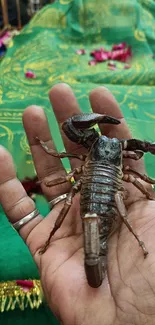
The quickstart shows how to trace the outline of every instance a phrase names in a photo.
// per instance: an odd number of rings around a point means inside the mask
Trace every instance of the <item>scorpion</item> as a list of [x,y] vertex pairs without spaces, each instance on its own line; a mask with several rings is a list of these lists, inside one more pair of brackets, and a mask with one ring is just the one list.
[[89,114],[83,114],[75,115],[67,119],[62,125],[62,130],[71,141],[80,144],[85,147],[89,152],[85,155],[80,155],[63,152],[59,153],[48,147],[45,142],[37,138],[45,151],[49,154],[60,159],[66,157],[79,159],[84,162],[81,167],[73,169],[70,173],[65,176],[46,183],[47,186],[54,186],[71,180],[75,175],[82,174],[73,184],[71,190],[68,194],[63,207],[45,244],[39,253],[44,253],[49,245],[51,238],[60,227],[71,206],[73,198],[76,193],[80,191],[80,213],[82,220],[84,236],[84,264],[87,281],[90,286],[96,288],[100,286],[105,276],[107,267],[108,239],[112,229],[113,222],[118,217],[122,220],[129,230],[135,237],[143,251],[144,258],[147,256],[148,252],[143,241],[141,241],[128,220],[127,212],[124,201],[125,199],[125,192],[122,181],[131,183],[137,188],[149,199],[154,200],[154,197],[137,178],[154,185],[155,181],[146,175],[142,175],[128,166],[123,166],[123,158],[128,158],[136,160],[140,159],[146,151],[155,154],[155,143],[133,139],[125,139],[109,138],[99,133],[93,126],[103,123],[113,124],[117,125],[121,123],[120,120],[110,116],[94,113]]

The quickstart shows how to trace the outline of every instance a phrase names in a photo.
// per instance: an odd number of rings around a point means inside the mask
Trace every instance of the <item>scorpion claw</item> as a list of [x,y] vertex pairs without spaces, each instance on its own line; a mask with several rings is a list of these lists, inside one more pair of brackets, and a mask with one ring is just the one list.
[[104,120],[98,123],[103,123],[116,124],[117,125],[121,123],[120,120],[117,119],[113,117],[109,116],[107,116],[105,115],[103,119]]
[[88,114],[76,115],[71,118],[72,120],[73,125],[80,129],[88,129],[90,127],[94,126],[95,124],[102,123],[116,124],[120,124],[121,123],[120,120],[117,119],[113,117],[107,115],[95,113],[91,113],[93,114]]
[[89,149],[94,141],[99,137],[98,132],[93,128],[92,127],[97,124],[103,123],[116,124],[121,124],[120,120],[117,119],[113,117],[107,115],[95,113],[90,113],[92,114],[87,113],[89,114],[81,114],[75,115],[71,117],[62,124],[62,128],[67,137],[72,141],[81,144],[85,147]]

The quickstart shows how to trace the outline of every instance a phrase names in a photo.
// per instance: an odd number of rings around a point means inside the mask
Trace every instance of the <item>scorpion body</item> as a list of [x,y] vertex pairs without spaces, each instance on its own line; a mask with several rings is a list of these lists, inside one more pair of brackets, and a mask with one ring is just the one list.
[[100,286],[105,275],[107,264],[108,237],[113,229],[113,223],[118,221],[119,216],[135,237],[142,249],[145,257],[148,253],[143,242],[141,241],[129,222],[126,209],[124,203],[124,189],[121,181],[130,182],[144,194],[149,199],[154,200],[154,195],[150,194],[144,186],[137,179],[137,177],[151,184],[155,184],[155,181],[145,175],[142,175],[128,166],[123,167],[123,158],[129,158],[137,160],[141,158],[144,152],[149,152],[155,155],[155,143],[133,139],[126,140],[124,139],[108,138],[104,135],[100,135],[92,126],[102,123],[117,124],[121,122],[117,119],[106,115],[91,113],[93,114],[82,114],[71,117],[63,123],[62,128],[64,132],[71,141],[81,144],[88,150],[87,156],[68,153],[58,153],[48,147],[45,142],[39,140],[41,145],[46,152],[51,155],[58,158],[64,158],[66,157],[80,159],[84,162],[81,167],[73,169],[70,174],[57,180],[46,182],[46,186],[54,186],[68,181],[77,174],[82,174],[72,187],[70,192],[50,234],[49,237],[40,253],[44,253],[48,246],[51,238],[61,225],[72,203],[72,199],[77,192],[80,191],[80,211],[84,233],[84,238],[85,268],[87,280],[89,285],[96,288]]
[[83,169],[83,174],[81,177],[81,197],[80,202],[81,212],[81,216],[83,220],[85,257],[85,266],[88,283],[94,286],[94,281],[96,287],[100,285],[104,276],[104,273],[106,269],[107,249],[107,241],[112,229],[113,223],[118,213],[114,194],[121,190],[122,184],[122,150],[120,142],[116,139],[109,139],[104,136],[100,136],[93,144],[87,157]]

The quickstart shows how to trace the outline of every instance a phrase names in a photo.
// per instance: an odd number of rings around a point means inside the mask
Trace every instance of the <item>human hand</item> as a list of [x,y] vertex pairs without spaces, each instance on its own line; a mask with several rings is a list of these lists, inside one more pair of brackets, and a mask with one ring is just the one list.
[[[108,263],[107,274],[101,286],[95,290],[87,284],[84,268],[83,237],[79,208],[79,194],[75,197],[71,208],[61,227],[55,234],[48,249],[42,256],[38,252],[44,244],[64,203],[58,203],[44,220],[41,214],[21,228],[20,235],[28,247],[39,269],[42,286],[47,301],[52,311],[64,325],[111,325],[126,324],[147,325],[155,323],[155,254],[154,250],[155,240],[155,221],[154,216],[155,202],[147,200],[133,185],[127,185],[130,196],[126,203],[128,210],[128,217],[139,236],[144,242],[149,252],[148,257],[144,260],[143,253],[136,240],[123,223],[109,240]],[[26,109],[23,115],[23,120],[38,177],[40,179],[52,180],[65,175],[65,171],[60,161],[44,152],[44,151],[35,139],[37,137],[46,142],[54,149],[54,146],[45,115],[41,108],[33,106]],[[28,196],[16,176],[12,159],[10,155],[4,148],[0,146],[0,201],[11,223],[16,222],[35,209],[35,204]],[[91,105],[94,112],[110,115],[122,120],[120,126],[104,126],[104,134],[109,137],[130,138],[131,136],[118,105],[110,92],[102,86],[91,91],[90,98]],[[59,84],[52,88],[50,95],[52,106],[60,126],[71,115],[78,114],[80,110],[71,89],[67,85]],[[69,191],[70,184],[65,184],[49,188],[42,182],[42,189],[49,202],[53,198]],[[70,141],[63,134],[64,145],[67,152],[78,153],[85,153],[85,149]],[[126,164],[144,174],[144,167],[142,161],[127,160]],[[79,161],[75,159],[70,159],[72,169],[80,165]],[[152,187],[145,184],[146,188],[152,193]]]

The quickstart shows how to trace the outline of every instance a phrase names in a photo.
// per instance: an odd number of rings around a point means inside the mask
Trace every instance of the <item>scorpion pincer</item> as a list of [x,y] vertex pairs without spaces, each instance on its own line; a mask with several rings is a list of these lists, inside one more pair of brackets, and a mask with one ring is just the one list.
[[121,124],[118,119],[106,115],[91,113],[93,114],[82,114],[71,117],[63,123],[62,128],[64,132],[71,141],[81,144],[89,151],[86,156],[67,153],[58,153],[50,149],[43,141],[39,140],[43,148],[47,153],[59,158],[71,157],[84,161],[82,166],[73,170],[66,177],[45,183],[48,186],[54,186],[67,181],[77,174],[81,174],[80,178],[74,184],[59,215],[47,241],[41,251],[43,253],[48,247],[51,238],[62,223],[66,215],[70,208],[72,200],[75,194],[80,190],[80,212],[83,224],[84,236],[85,270],[88,283],[91,287],[99,287],[104,279],[107,267],[108,242],[108,238],[113,228],[114,221],[117,223],[120,217],[135,237],[142,249],[145,257],[148,253],[144,244],[140,239],[132,227],[127,217],[127,213],[124,202],[125,193],[121,181],[130,182],[135,186],[149,199],[154,200],[154,196],[148,192],[142,183],[137,180],[137,177],[151,184],[155,184],[155,181],[145,175],[142,175],[128,166],[123,167],[123,158],[129,158],[137,160],[141,158],[144,152],[149,152],[155,155],[155,144],[150,142],[133,139],[128,140],[113,138],[112,139],[98,133],[95,128],[91,128],[96,124],[104,123],[115,124]]

